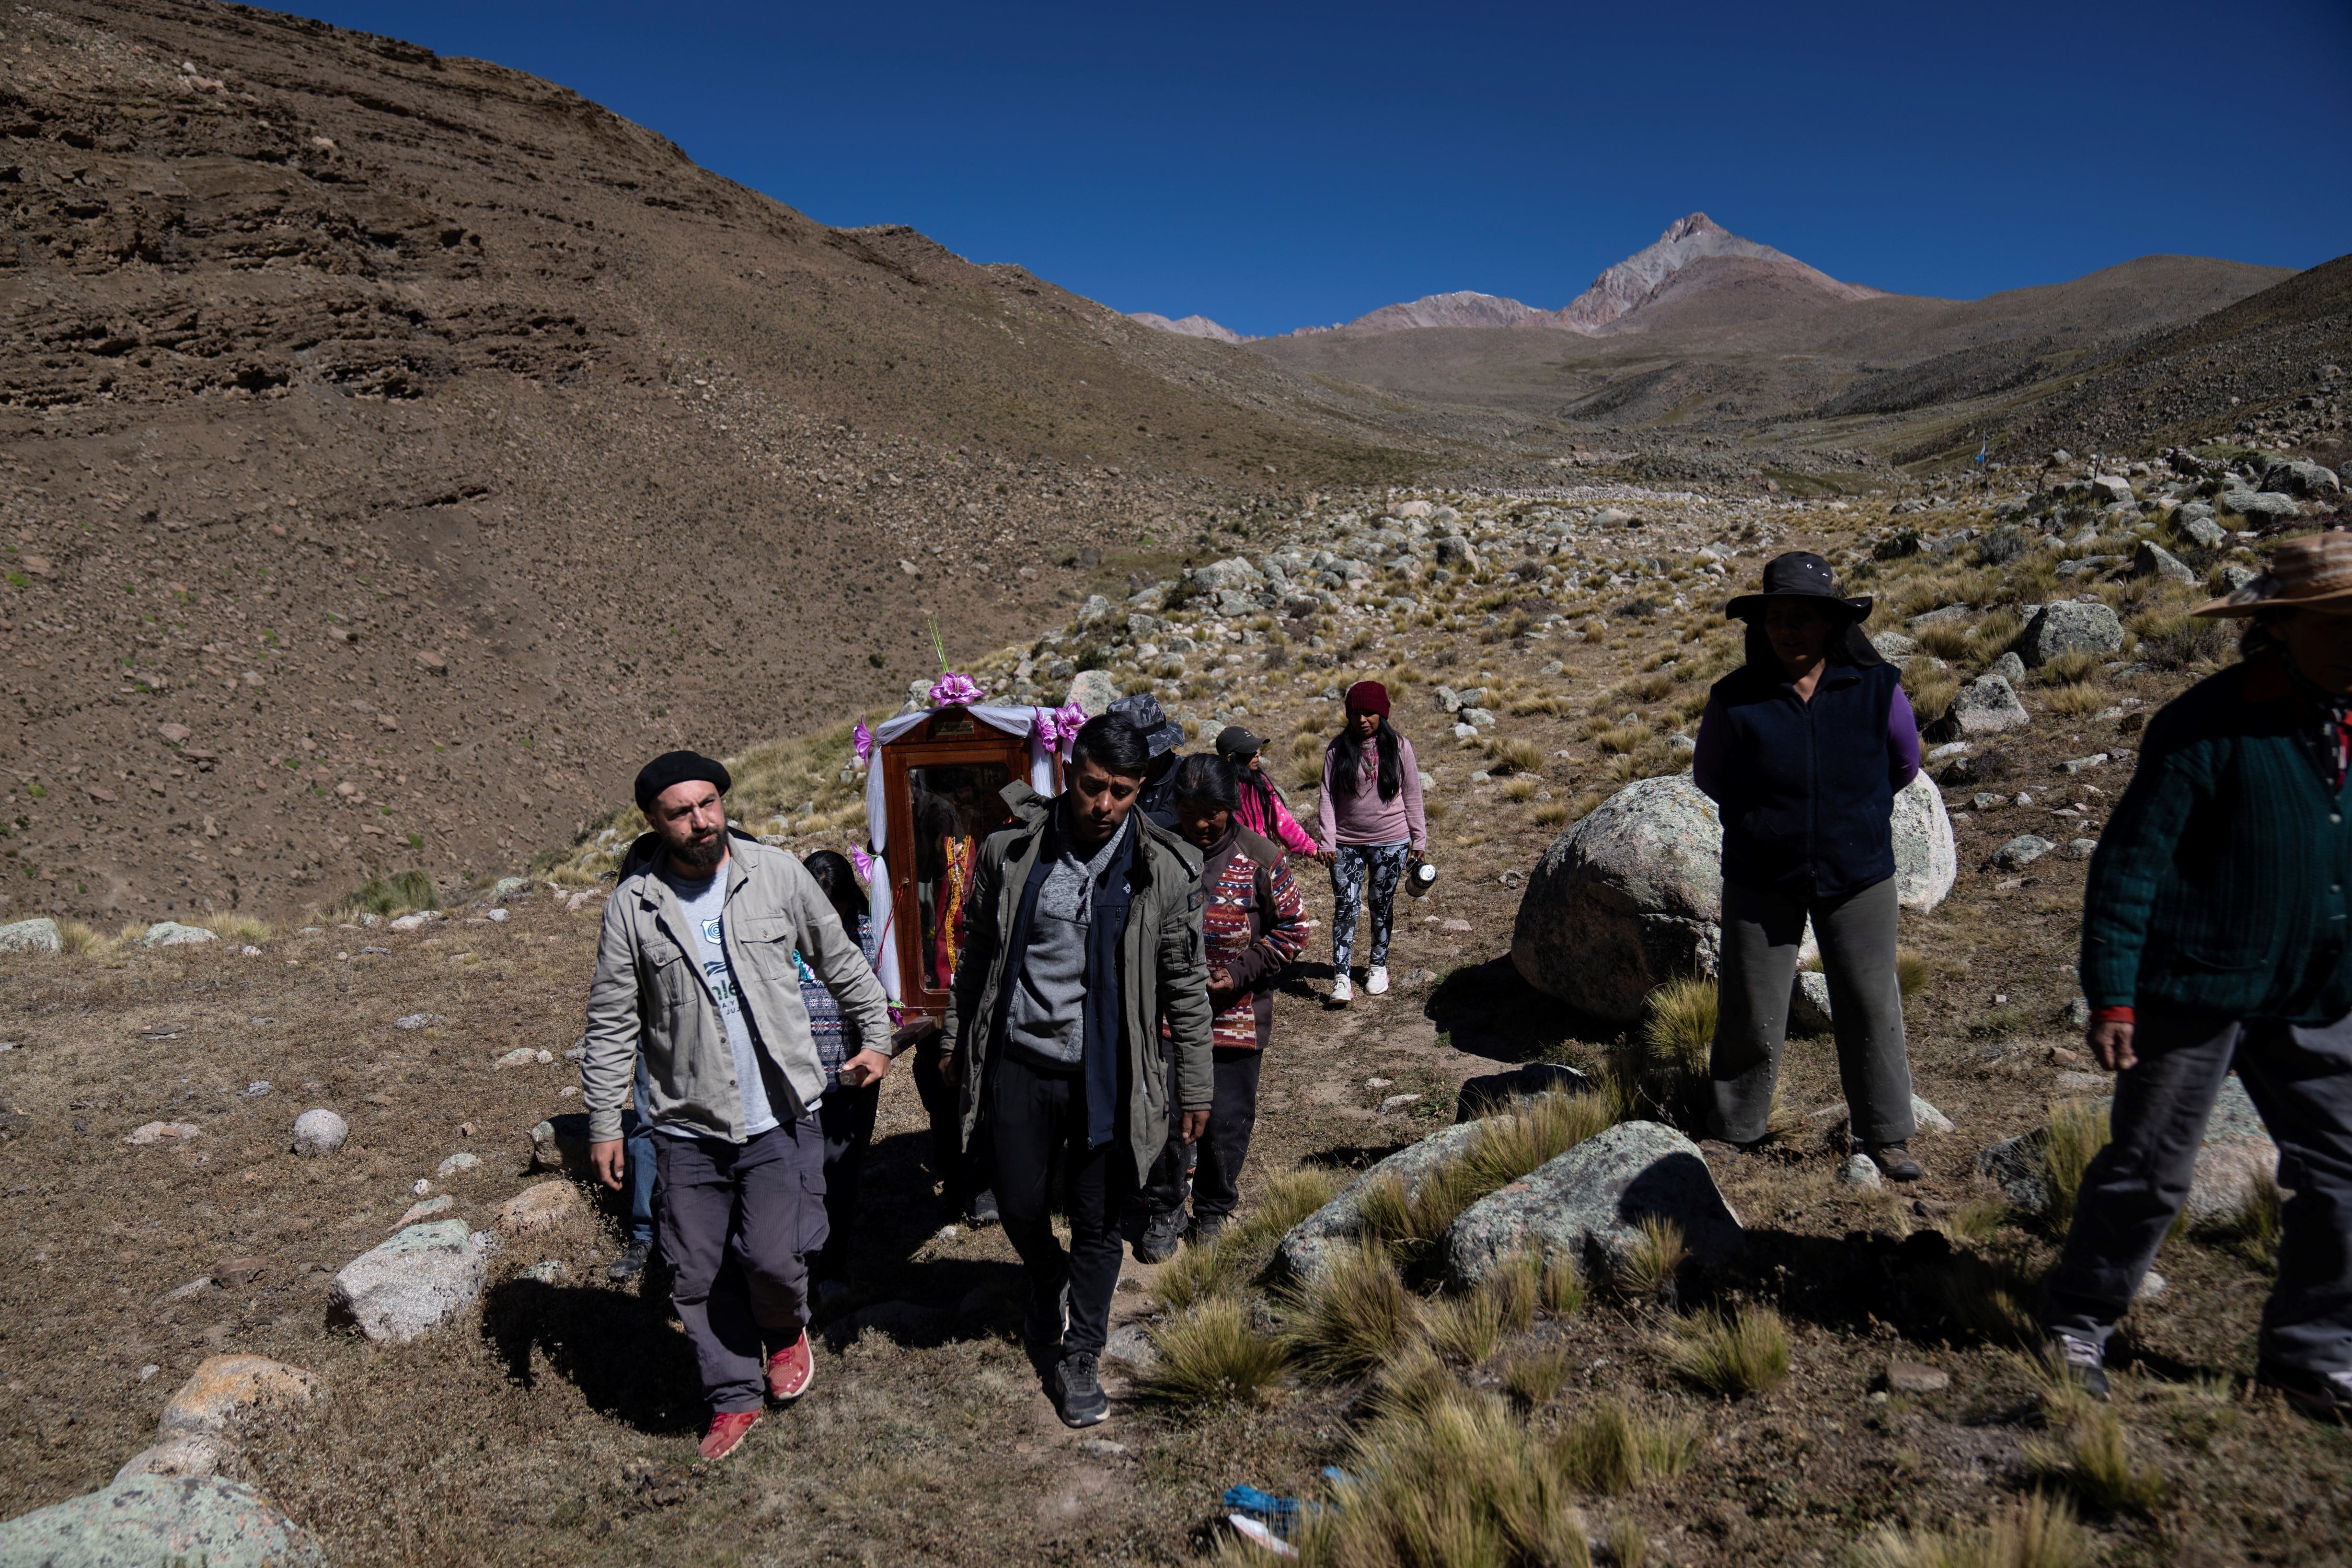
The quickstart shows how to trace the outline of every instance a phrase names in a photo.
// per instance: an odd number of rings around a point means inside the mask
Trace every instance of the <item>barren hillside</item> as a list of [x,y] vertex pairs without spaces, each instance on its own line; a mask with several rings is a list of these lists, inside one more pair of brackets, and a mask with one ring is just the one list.
[[507,69],[264,12],[175,0],[18,9],[0,24],[0,424],[1,647],[17,720],[7,754],[9,900],[49,913],[149,918],[215,907],[283,910],[409,864],[448,877],[500,865],[574,828],[649,750],[685,742],[723,750],[836,710],[852,691],[932,670],[924,613],[942,611],[951,649],[992,647],[1066,589],[1082,551],[1160,541],[1242,503],[1400,471],[1421,443],[1370,397],[1314,385],[1261,360],[1150,331],[1009,266],[974,266],[904,228],[835,231],[696,167],[671,143],[562,89]]

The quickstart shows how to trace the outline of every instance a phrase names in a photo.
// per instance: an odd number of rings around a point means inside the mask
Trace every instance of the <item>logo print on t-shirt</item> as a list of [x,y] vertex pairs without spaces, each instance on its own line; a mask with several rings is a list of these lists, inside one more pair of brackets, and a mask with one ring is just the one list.
[[723,945],[723,917],[713,917],[701,921],[702,939],[708,944],[715,947]]

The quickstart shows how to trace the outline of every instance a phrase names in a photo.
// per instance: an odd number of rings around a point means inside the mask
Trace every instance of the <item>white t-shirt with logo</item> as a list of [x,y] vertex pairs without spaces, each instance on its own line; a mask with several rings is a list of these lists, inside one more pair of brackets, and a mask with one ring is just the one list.
[[[743,1136],[748,1139],[781,1125],[779,1118],[770,1106],[761,1068],[761,1049],[725,950],[722,925],[728,879],[717,873],[698,882],[684,880],[666,862],[658,873],[680,902],[695,952],[689,950],[688,959],[698,962],[718,1005],[733,1056],[735,1081],[741,1098]],[[680,1136],[698,1135],[687,1127],[660,1129]]]

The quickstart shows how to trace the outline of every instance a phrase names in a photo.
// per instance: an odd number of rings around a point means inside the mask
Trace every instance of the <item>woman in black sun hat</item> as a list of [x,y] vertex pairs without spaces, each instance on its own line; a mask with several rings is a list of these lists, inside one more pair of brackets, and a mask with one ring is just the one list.
[[1693,782],[1718,805],[1723,825],[1723,909],[1718,1020],[1712,1053],[1714,1131],[1729,1142],[1749,1146],[1764,1140],[1805,926],[1810,917],[1820,945],[1853,1136],[1885,1177],[1910,1182],[1923,1173],[1906,1150],[1915,1127],[1896,958],[1896,886],[1891,821],[1894,796],[1919,772],[1917,725],[1896,674],[1862,632],[1873,601],[1839,595],[1828,563],[1819,555],[1794,552],[1766,563],[1760,592],[1732,599],[1726,613],[1747,623],[1747,664],[1714,686],[1696,736]]

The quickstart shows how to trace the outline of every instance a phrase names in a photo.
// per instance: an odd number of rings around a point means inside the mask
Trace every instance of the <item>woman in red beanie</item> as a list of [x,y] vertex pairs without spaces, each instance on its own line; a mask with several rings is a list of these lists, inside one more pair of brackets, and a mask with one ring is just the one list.
[[1362,680],[1346,692],[1347,722],[1327,747],[1319,807],[1319,843],[1332,852],[1334,1005],[1345,1005],[1353,999],[1351,963],[1355,930],[1369,880],[1370,899],[1370,938],[1366,979],[1367,993],[1378,995],[1389,990],[1387,965],[1394,896],[1409,858],[1426,852],[1427,838],[1418,767],[1412,746],[1389,724],[1391,700],[1383,684]]

